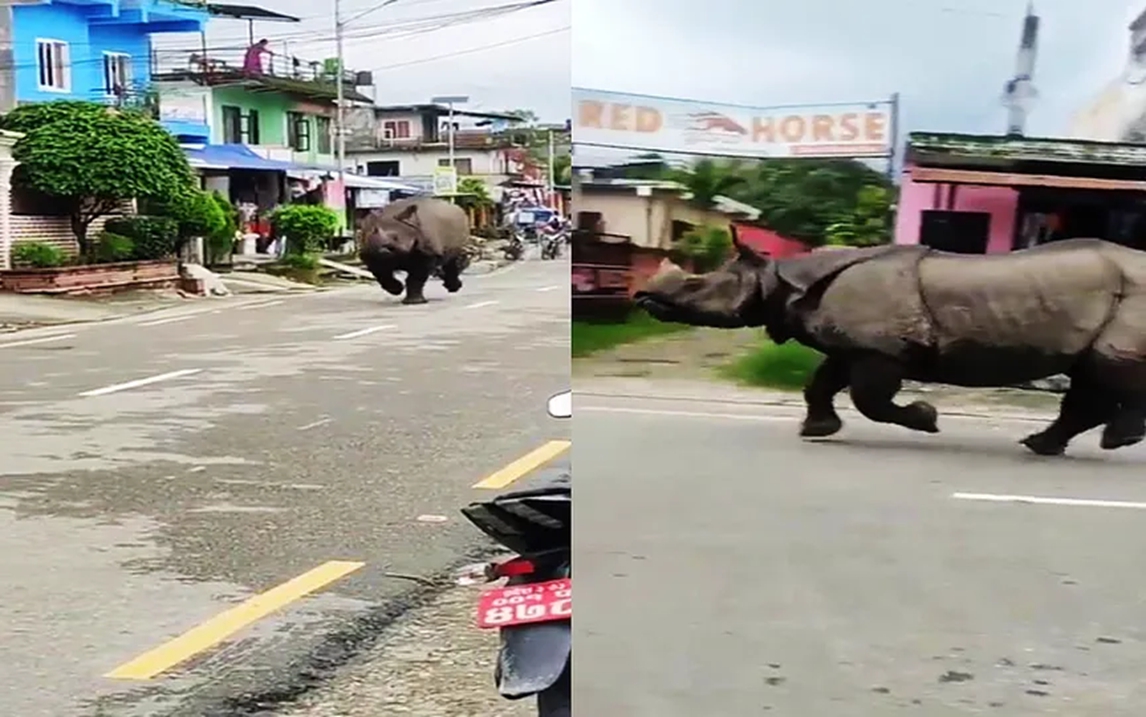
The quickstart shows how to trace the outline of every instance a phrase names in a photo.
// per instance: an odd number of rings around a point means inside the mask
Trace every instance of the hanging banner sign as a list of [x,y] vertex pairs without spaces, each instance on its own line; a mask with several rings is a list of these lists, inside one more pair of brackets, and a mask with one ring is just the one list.
[[895,104],[891,99],[868,103],[762,107],[747,107],[573,88],[573,142],[580,145],[610,147],[638,151],[765,158],[772,157],[804,158],[821,157],[878,158],[892,156]]

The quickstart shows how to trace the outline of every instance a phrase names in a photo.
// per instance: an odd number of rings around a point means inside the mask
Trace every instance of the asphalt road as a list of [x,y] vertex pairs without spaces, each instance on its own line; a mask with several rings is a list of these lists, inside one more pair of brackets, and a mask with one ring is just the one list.
[[[370,285],[311,295],[218,300],[126,320],[25,332],[0,340],[0,567],[5,579],[0,594],[0,714],[33,717],[251,714],[291,701],[371,642],[401,611],[426,599],[436,575],[488,547],[456,511],[465,502],[490,493],[474,483],[548,441],[568,438],[569,424],[545,416],[546,397],[568,387],[568,270],[566,262],[527,262],[496,274],[469,278],[461,293],[448,296],[437,283],[428,288],[430,305],[407,307]],[[312,585],[302,589],[297,581],[262,600],[278,609],[256,620],[258,603],[226,619],[251,625],[236,632],[219,623],[219,613],[306,573]],[[199,631],[163,654],[137,659],[193,628]],[[143,674],[181,654],[184,659],[147,678]]]
[[[933,437],[872,424],[848,413],[844,432],[828,442],[802,442],[796,435],[800,412],[781,406],[593,395],[593,385],[576,382],[577,519],[574,536],[578,575],[574,695],[578,713],[603,717],[740,716],[770,714],[792,717],[873,717],[900,713],[933,717],[976,714],[1128,717],[1141,715],[1146,704],[1146,634],[1142,556],[1146,550],[1146,447],[1100,452],[1096,436],[1085,436],[1065,459],[1034,458],[1015,443],[1036,425],[1024,420],[941,417],[942,433]],[[1049,504],[1007,501],[1014,496],[1051,499]]]

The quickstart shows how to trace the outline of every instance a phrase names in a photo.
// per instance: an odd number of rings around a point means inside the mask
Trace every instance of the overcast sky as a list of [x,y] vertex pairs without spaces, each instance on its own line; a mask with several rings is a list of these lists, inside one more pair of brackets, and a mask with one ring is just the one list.
[[[1027,0],[842,0],[575,0],[573,15],[573,84],[580,87],[761,106],[875,100],[900,92],[902,129],[994,133],[1005,131],[1005,111],[999,103],[1004,82],[1011,76]],[[1128,52],[1128,22],[1146,6],[1146,0],[1034,0],[1041,22],[1035,84],[1040,94],[1028,124],[1027,134],[1049,136],[1065,131],[1070,115],[1118,75]],[[597,160],[619,156],[595,150],[587,156]]]
[[[467,108],[491,111],[529,107],[546,122],[560,122],[569,117],[570,43],[570,0],[558,0],[547,5],[489,19],[428,31],[424,22],[412,35],[410,21],[514,4],[522,0],[397,0],[384,6],[385,0],[343,0],[343,16],[348,22],[345,45],[347,69],[374,71],[379,104],[427,103],[434,95],[468,95],[473,99]],[[250,4],[303,18],[299,24],[255,22],[256,38],[269,38],[273,50],[316,60],[336,56],[332,0],[251,0]],[[239,59],[248,37],[247,22],[215,18],[208,33],[208,46]],[[155,42],[165,58],[172,58],[169,47],[198,48],[198,35],[179,34]]]

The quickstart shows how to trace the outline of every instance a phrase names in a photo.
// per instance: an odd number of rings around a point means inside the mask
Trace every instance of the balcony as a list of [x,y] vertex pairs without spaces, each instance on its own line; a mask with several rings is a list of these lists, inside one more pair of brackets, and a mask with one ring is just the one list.
[[[443,129],[436,136],[426,137],[400,138],[391,137],[384,129],[382,119],[375,128],[367,130],[348,121],[347,150],[351,152],[405,152],[444,151],[448,148],[449,140],[447,131]],[[494,132],[487,130],[457,130],[454,136],[455,150],[498,151],[529,146],[527,138],[523,133],[510,131]]]
[[165,33],[198,32],[202,30],[209,16],[206,0],[89,0],[84,2],[56,0],[62,4],[80,5],[85,7],[89,24],[93,26],[130,26],[142,28],[145,33]]
[[[337,99],[338,77],[336,60],[313,61],[293,56],[277,54],[263,57],[263,73],[252,74],[244,72],[242,68],[246,48],[238,49],[205,51],[157,50],[152,55],[151,77],[153,82],[192,82],[202,86],[243,85],[251,92],[279,92],[314,100],[333,100]],[[373,103],[372,99],[358,91],[358,87],[372,85],[373,79],[369,72],[356,72],[347,70],[342,73],[343,96],[348,102]]]

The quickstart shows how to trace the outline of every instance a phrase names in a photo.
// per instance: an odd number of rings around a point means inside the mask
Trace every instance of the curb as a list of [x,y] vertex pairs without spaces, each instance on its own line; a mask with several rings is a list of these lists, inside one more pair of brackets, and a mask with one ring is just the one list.
[[[580,391],[573,387],[574,395],[598,398],[613,398],[639,400],[689,402],[701,404],[718,404],[730,405],[804,409],[804,404],[801,400],[779,398],[754,400],[750,399],[718,398],[707,398],[666,394],[610,393],[595,391]],[[1024,422],[1046,422],[1054,419],[1055,413],[992,411],[987,409],[965,407],[941,410],[940,415],[967,418]],[[855,408],[849,405],[837,406],[837,410],[859,415]]]

